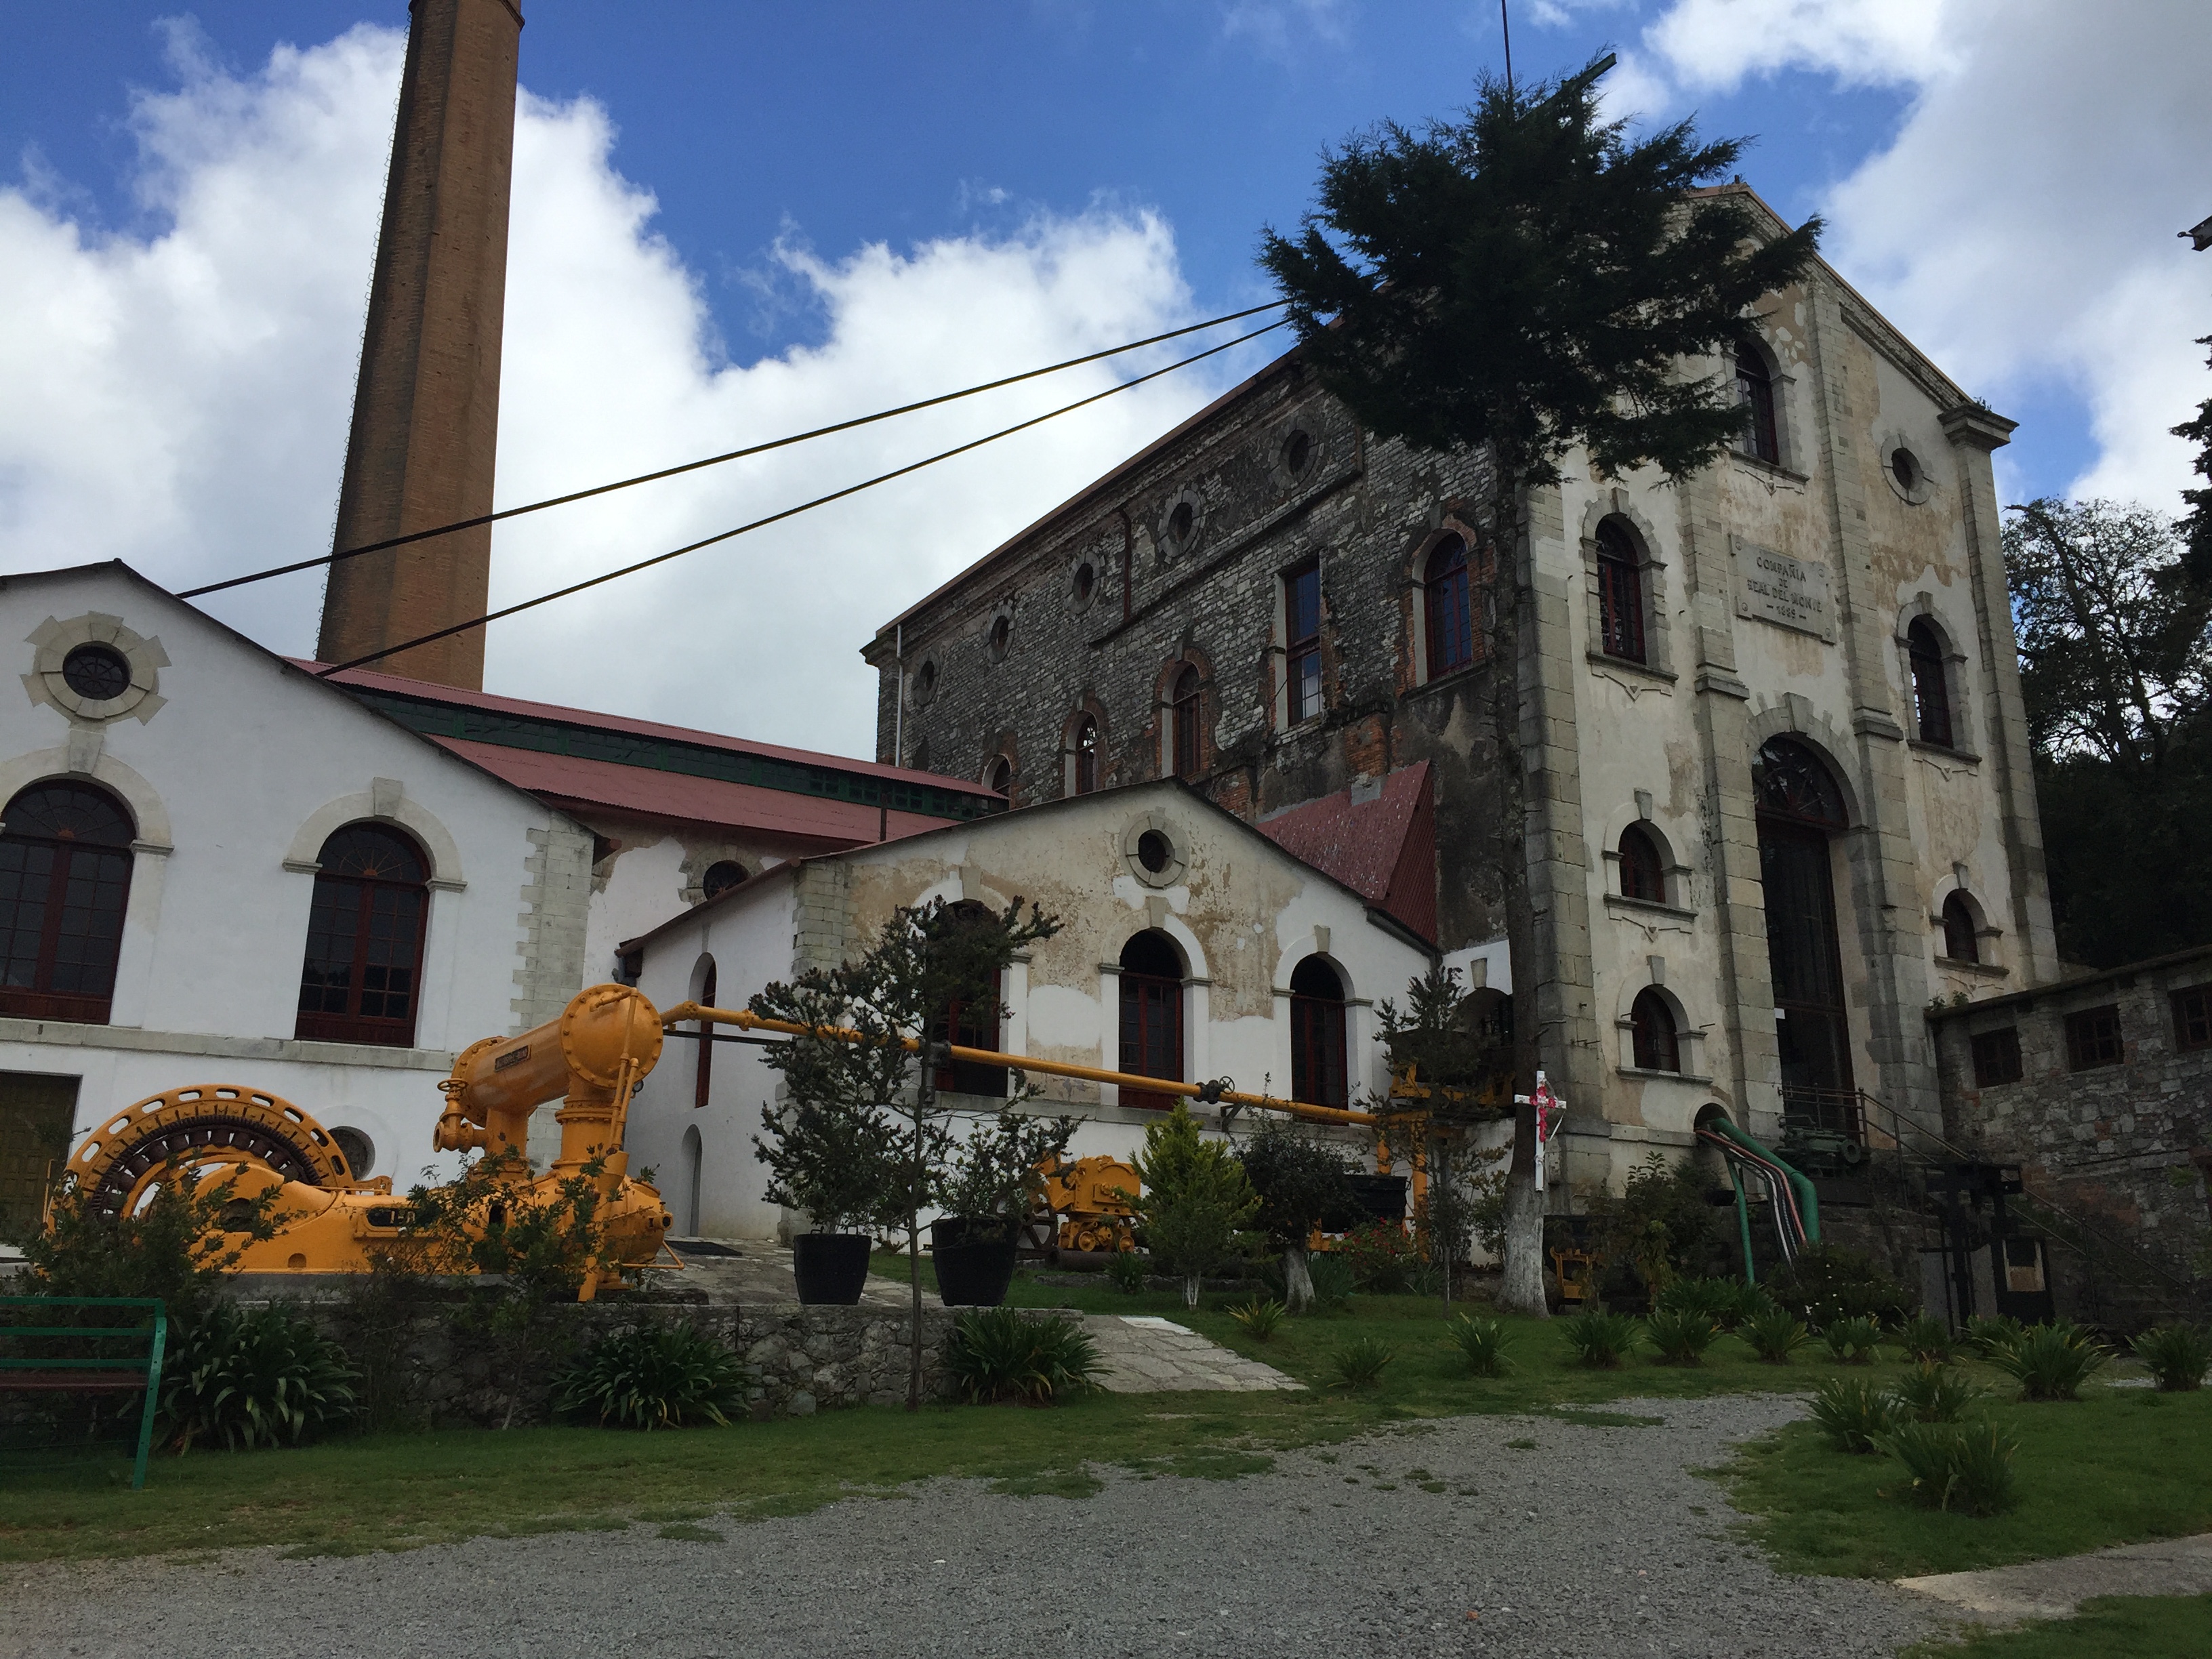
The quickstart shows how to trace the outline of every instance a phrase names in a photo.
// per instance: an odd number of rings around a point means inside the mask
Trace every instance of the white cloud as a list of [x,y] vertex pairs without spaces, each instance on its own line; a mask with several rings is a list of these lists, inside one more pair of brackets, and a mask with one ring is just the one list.
[[2167,433],[2206,393],[2203,355],[2191,339],[2212,331],[2212,265],[2173,234],[2210,206],[2202,159],[2212,151],[2212,40],[2198,0],[2087,6],[2073,0],[1679,0],[1643,34],[1643,66],[1671,82],[1675,94],[1731,90],[1745,78],[1794,68],[1851,83],[1911,86],[1915,95],[1893,138],[1827,192],[1828,258],[1957,380],[2002,407],[2007,398],[2063,388],[2085,404],[2097,455],[2072,490],[2134,497],[2170,510],[2189,475],[2185,447]]
[[1347,39],[1349,0],[1229,0],[1222,8],[1222,33],[1225,38],[1249,40],[1266,55],[1281,60],[1291,54],[1294,32],[1328,44],[1340,44]]
[[[403,40],[366,27],[234,79],[179,53],[179,89],[136,100],[143,195],[167,227],[147,237],[88,233],[57,195],[0,191],[0,568],[27,569],[119,556],[173,587],[327,549],[344,442]],[[1070,216],[1036,216],[1014,232],[823,257],[789,237],[772,254],[776,283],[798,286],[823,318],[820,343],[742,367],[724,359],[698,280],[653,229],[653,198],[612,170],[609,118],[589,101],[559,106],[525,95],[518,122],[502,386],[499,499],[502,506],[846,417],[1153,332],[1191,316],[1170,228],[1154,215],[1102,208]],[[848,751],[873,751],[873,678],[855,654],[878,623],[1196,406],[1229,376],[1224,358],[881,490],[493,628],[486,675],[491,689]],[[761,515],[1113,384],[1113,371],[1096,366],[930,414],[501,526],[495,540],[494,601],[505,603]],[[321,584],[305,575],[217,598],[210,606],[275,649],[311,649]]]

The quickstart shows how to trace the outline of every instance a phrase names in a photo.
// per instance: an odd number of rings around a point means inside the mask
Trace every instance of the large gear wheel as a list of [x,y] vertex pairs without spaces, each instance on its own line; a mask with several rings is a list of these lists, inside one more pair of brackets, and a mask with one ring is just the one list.
[[94,1130],[70,1158],[66,1169],[98,1212],[111,1216],[135,1212],[170,1161],[182,1158],[189,1164],[249,1162],[266,1168],[285,1181],[325,1188],[352,1185],[355,1178],[337,1141],[313,1116],[279,1097],[240,1085],[214,1085],[177,1088],[138,1102]]

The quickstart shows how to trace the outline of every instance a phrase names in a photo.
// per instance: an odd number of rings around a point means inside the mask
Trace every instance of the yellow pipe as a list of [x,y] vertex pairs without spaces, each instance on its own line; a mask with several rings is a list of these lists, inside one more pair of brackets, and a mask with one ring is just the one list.
[[[950,1044],[947,1052],[954,1060],[1103,1083],[1143,1091],[1200,1097],[1206,1085],[1177,1080],[1146,1077],[1072,1063],[1018,1055]],[[764,1030],[795,1036],[817,1036],[854,1043],[868,1040],[850,1028],[815,1027],[757,1016],[749,1012],[707,1008],[689,1000],[661,1013],[664,1028],[688,1021],[729,1024],[748,1030]],[[1231,1103],[1278,1111],[1309,1121],[1372,1127],[1377,1121],[1373,1114],[1285,1100],[1265,1095],[1224,1090],[1218,1099]],[[920,1040],[908,1036],[898,1040],[908,1051],[920,1051]]]

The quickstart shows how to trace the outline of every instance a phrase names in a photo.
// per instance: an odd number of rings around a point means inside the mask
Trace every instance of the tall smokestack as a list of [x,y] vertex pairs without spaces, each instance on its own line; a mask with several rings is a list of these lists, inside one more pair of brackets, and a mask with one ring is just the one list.
[[[519,36],[524,21],[513,0],[411,0],[410,35],[335,536],[337,551],[492,511]],[[342,662],[483,614],[488,595],[491,530],[485,526],[331,567],[317,652],[323,662]],[[459,687],[482,689],[484,640],[480,628],[381,659],[375,668]]]

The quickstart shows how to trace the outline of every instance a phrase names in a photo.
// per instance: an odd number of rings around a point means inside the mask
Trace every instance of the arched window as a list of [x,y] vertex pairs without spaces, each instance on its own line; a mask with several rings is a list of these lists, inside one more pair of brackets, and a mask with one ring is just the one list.
[[1848,826],[1842,791],[1821,759],[1797,739],[1778,735],[1761,746],[1752,765],[1783,1100],[1786,1109],[1856,1134],[1859,1127],[1848,1007],[1842,969],[1832,864],[1832,837]]
[[4,927],[5,965],[0,965],[0,1012],[20,1017],[96,1024],[108,1021],[131,870],[134,824],[126,810],[106,792],[78,782],[49,782],[27,787],[8,803],[0,830],[0,927]]
[[1317,562],[1310,561],[1283,575],[1287,704],[1287,720],[1293,726],[1322,713],[1323,700],[1320,632],[1322,599]]
[[1944,956],[1954,961],[1974,963],[1980,961],[1977,925],[1970,906],[1963,895],[1955,891],[1946,898],[1941,910],[1944,944]]
[[1619,844],[1621,894],[1624,897],[1656,902],[1666,902],[1664,866],[1658,849],[1650,835],[1639,825],[1632,823],[1624,830]]
[[1172,754],[1175,775],[1194,782],[1201,776],[1203,738],[1201,676],[1195,665],[1186,665],[1176,678],[1171,702]]
[[1310,956],[1298,964],[1291,979],[1291,1091],[1295,1101],[1340,1108],[1347,1104],[1346,1010],[1343,984],[1334,969],[1323,959]]
[[1916,618],[1907,628],[1908,659],[1918,735],[1921,741],[1947,747],[1953,746],[1954,736],[1945,653],[1936,628],[1924,617]]
[[[702,1019],[698,1022],[694,1086],[694,1109],[704,1109],[710,1101],[714,1038],[717,1030],[714,1023]],[[715,962],[709,957],[706,960],[696,1000],[703,1007],[718,1006],[718,975]]]
[[[1000,1022],[1005,1012],[1005,977],[1002,971],[987,981],[978,981],[950,998],[943,1014],[931,1023],[931,1039],[962,1048],[994,1053],[1001,1051]],[[1010,1079],[1006,1068],[988,1063],[947,1058],[935,1071],[935,1085],[939,1091],[1004,1099]],[[979,900],[961,900],[945,908],[943,919],[945,932],[939,937],[958,938],[963,929],[995,925],[993,911]]]
[[1097,720],[1087,714],[1079,717],[1072,738],[1072,779],[1073,793],[1081,794],[1095,792],[1098,787],[1100,734]]
[[988,788],[995,793],[1007,797],[1010,803],[1012,789],[1012,767],[1010,759],[1003,755],[992,760],[987,769],[986,782]]
[[722,860],[711,864],[704,873],[702,883],[704,898],[712,899],[740,884],[746,879],[748,873],[741,863],[732,860]]
[[1475,653],[1467,550],[1462,538],[1454,535],[1446,538],[1429,555],[1424,585],[1428,675],[1431,679],[1468,666],[1474,660]]
[[1595,534],[1599,587],[1601,648],[1607,655],[1638,662],[1645,661],[1643,579],[1638,546],[1627,529],[1615,518],[1600,523]]
[[404,834],[379,823],[353,823],[333,833],[319,852],[295,1028],[299,1039],[412,1046],[419,1000],[420,963],[428,906],[426,862],[418,847]]
[[[1134,1075],[1182,1080],[1183,1074],[1183,965],[1176,947],[1164,933],[1149,930],[1134,934],[1121,952],[1119,1054],[1117,1070]],[[1171,1109],[1177,1097],[1124,1089],[1121,1097],[1123,1105],[1164,1110]]]
[[1635,1069],[1679,1073],[1680,1069],[1677,1030],[1674,1014],[1662,996],[1656,989],[1647,988],[1638,994],[1631,1009],[1632,1060]]
[[678,1230],[683,1236],[696,1237],[701,1230],[700,1206],[704,1144],[697,1126],[687,1126],[680,1145],[680,1169],[678,1189],[682,1207]]
[[1848,818],[1841,792],[1824,763],[1802,744],[1784,736],[1769,739],[1759,751],[1753,767],[1757,810],[1761,816],[1827,830],[1838,830],[1847,827]]
[[1738,342],[1734,357],[1739,403],[1750,410],[1750,419],[1738,443],[1742,453],[1778,465],[1780,456],[1773,380],[1763,352],[1747,339]]

